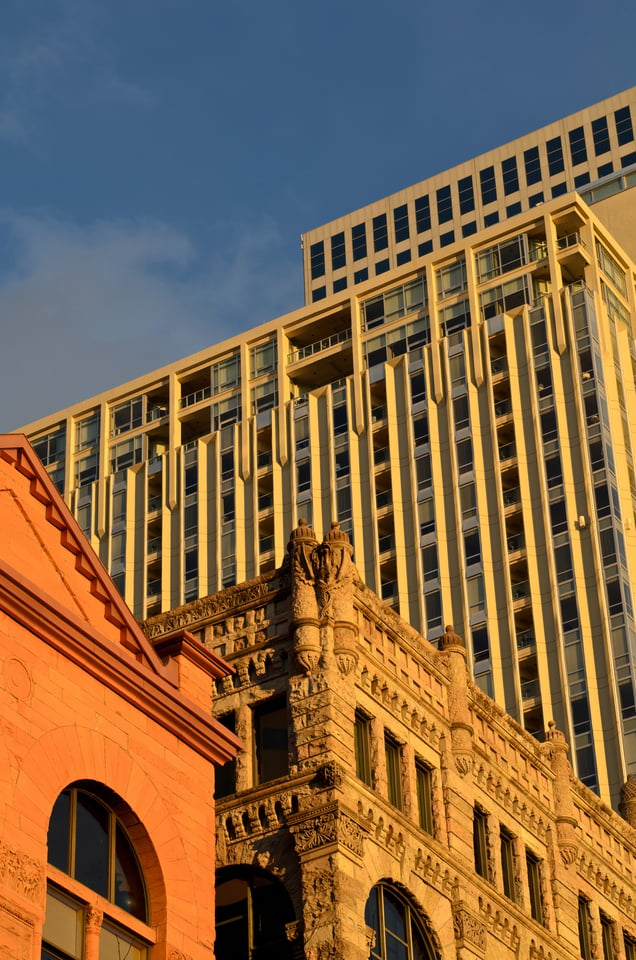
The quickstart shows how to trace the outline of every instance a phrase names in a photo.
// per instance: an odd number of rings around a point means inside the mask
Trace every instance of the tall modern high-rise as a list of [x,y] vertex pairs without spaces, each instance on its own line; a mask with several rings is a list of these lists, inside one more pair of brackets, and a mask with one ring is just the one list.
[[285,553],[287,534],[301,515],[321,530],[336,516],[353,541],[362,579],[433,640],[450,621],[468,640],[470,662],[477,682],[529,731],[539,736],[553,718],[570,739],[577,775],[606,799],[615,796],[628,771],[636,772],[636,638],[632,591],[636,573],[636,481],[631,424],[636,422],[636,145],[632,123],[636,88],[305,235],[307,306],[24,428],[130,605],[141,618],[274,569]]

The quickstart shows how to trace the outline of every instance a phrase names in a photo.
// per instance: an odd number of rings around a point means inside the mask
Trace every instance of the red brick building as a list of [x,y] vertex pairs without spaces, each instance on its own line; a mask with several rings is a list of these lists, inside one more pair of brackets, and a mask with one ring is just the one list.
[[0,957],[30,960],[40,957],[87,960],[127,957],[131,960],[208,960],[213,956],[215,839],[213,790],[214,766],[234,757],[239,741],[210,716],[213,681],[229,671],[224,662],[183,631],[151,648],[25,438],[0,436],[0,688],[2,728],[0,746]]

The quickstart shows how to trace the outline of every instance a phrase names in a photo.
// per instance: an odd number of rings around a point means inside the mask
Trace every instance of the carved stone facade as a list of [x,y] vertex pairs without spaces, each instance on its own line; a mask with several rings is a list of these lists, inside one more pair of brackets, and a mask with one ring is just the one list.
[[[378,932],[364,909],[374,886],[391,891],[415,919],[430,958],[580,958],[578,898],[590,903],[591,951],[602,941],[601,923],[612,922],[616,944],[636,935],[636,833],[633,810],[636,788],[628,782],[623,793],[624,820],[573,778],[564,738],[552,723],[542,743],[527,734],[470,681],[464,645],[451,626],[431,643],[419,635],[359,581],[347,536],[334,524],[321,542],[303,520],[289,538],[289,555],[276,573],[183,608],[171,615],[207,646],[226,657],[236,673],[219,681],[214,710],[226,722],[232,722],[244,741],[244,752],[218,802],[218,870],[265,871],[284,885],[295,910],[293,955],[298,960],[366,960]],[[267,749],[258,728],[264,703],[286,705],[288,758],[286,774],[270,781],[259,779],[258,752]],[[475,809],[484,811],[484,877],[476,871]],[[148,637],[161,638],[163,619],[146,622]]]

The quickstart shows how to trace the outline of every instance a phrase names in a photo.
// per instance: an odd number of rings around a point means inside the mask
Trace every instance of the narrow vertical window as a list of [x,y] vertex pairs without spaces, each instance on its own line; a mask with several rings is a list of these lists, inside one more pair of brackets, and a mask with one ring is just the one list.
[[581,126],[569,132],[570,154],[571,152],[572,165],[575,166],[587,161],[587,152],[586,148],[584,128]]
[[388,238],[387,219],[386,214],[382,214],[373,218],[373,233],[374,251],[378,252],[387,248],[388,246]]
[[614,923],[609,917],[600,911],[601,934],[603,954],[603,960],[617,960],[617,953],[614,947]]
[[332,268],[334,271],[346,266],[345,236],[344,232],[341,232],[331,237],[331,246]]
[[519,183],[516,157],[512,157],[502,161],[502,173],[505,196],[519,191]]
[[398,243],[409,239],[409,229],[408,206],[409,205],[405,204],[394,209],[394,223],[395,241]]
[[402,809],[401,756],[401,750],[400,746],[394,738],[387,732],[385,732],[385,752],[386,762],[388,799],[391,804],[399,809]]
[[578,903],[578,929],[581,957],[585,960],[592,960],[591,920],[588,899],[579,894]]
[[539,860],[531,851],[527,850],[526,855],[530,909],[532,918],[542,925],[544,920],[543,911],[543,906],[541,894],[541,883],[540,864]]
[[607,118],[602,117],[592,122],[592,130],[595,153],[596,157],[610,151],[610,142]]
[[527,185],[530,186],[541,181],[541,169],[539,151],[538,147],[534,147],[524,151],[524,160],[526,180]]
[[487,843],[487,815],[485,811],[475,806],[473,816],[473,839],[475,870],[482,877],[486,879],[490,879],[489,873]]
[[619,145],[623,145],[634,140],[633,129],[629,105],[616,111],[614,115],[616,125],[617,137]]
[[418,233],[425,232],[431,228],[431,220],[429,196],[425,195],[415,200],[416,228]]
[[497,197],[495,176],[494,167],[491,166],[480,171],[480,181],[482,202],[483,206],[496,201]]
[[469,213],[475,209],[473,184],[472,175],[459,180],[458,185],[460,208],[460,213],[463,214]]
[[420,828],[432,836],[434,833],[432,799],[432,770],[422,761],[416,759],[416,786],[418,810],[418,820]]
[[547,141],[546,146],[549,172],[551,176],[564,171],[564,165],[562,145],[560,136]]
[[310,248],[310,258],[311,276],[313,280],[323,276],[325,272],[325,263],[324,242],[320,240],[319,242],[312,244]]
[[451,192],[450,186],[446,186],[438,189],[436,193],[437,202],[438,222],[441,224],[452,220],[453,216]]
[[[230,795],[234,793],[236,789],[236,760],[232,759],[221,766],[215,767],[215,783],[214,796],[216,800]],[[235,714],[233,711],[218,717],[219,722],[223,724],[231,733],[236,734],[236,721]]]
[[256,783],[263,783],[286,775],[288,771],[288,725],[286,697],[277,697],[258,704],[254,709],[253,715],[254,723],[254,744],[255,778]]
[[504,893],[509,899],[515,901],[516,897],[514,870],[514,864],[513,837],[503,826],[500,831],[500,845],[503,887]]
[[370,752],[370,718],[360,710],[356,710],[354,721],[354,741],[355,763],[356,776],[364,783],[369,786],[372,786]]
[[352,227],[352,235],[353,257],[354,261],[357,261],[366,258],[367,254],[366,229],[366,225],[363,223]]

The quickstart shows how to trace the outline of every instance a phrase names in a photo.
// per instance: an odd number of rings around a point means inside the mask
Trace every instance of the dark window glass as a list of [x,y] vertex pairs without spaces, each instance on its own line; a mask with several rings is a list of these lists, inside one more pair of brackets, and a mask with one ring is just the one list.
[[472,640],[473,658],[476,663],[489,659],[490,655],[488,632],[486,627],[481,627],[472,631]]
[[564,182],[551,187],[551,193],[553,199],[564,194],[567,192],[567,184]]
[[467,237],[472,235],[477,232],[477,225],[476,221],[472,221],[462,226],[462,237]]
[[69,874],[70,868],[69,860],[70,824],[70,791],[64,791],[57,799],[54,805],[49,822],[48,849],[48,862],[64,872]]
[[431,224],[430,203],[428,195],[415,199],[416,228],[418,233],[425,232],[431,228]]
[[564,163],[562,146],[560,136],[547,141],[546,145],[547,153],[548,165],[550,176],[556,175],[564,170]]
[[409,239],[409,229],[408,204],[404,204],[394,209],[393,213],[394,219],[395,242],[398,243]]
[[567,530],[567,519],[565,501],[561,500],[554,503],[550,504],[550,510],[552,533],[555,534]]
[[142,875],[131,843],[118,819],[106,805],[90,793],[76,787],[71,787],[58,797],[50,818],[47,842],[50,862],[81,883],[140,920],[146,921],[146,896]]
[[454,231],[450,231],[445,233],[440,236],[440,246],[443,247],[450,245],[455,242],[455,236]]
[[324,242],[320,241],[311,245],[310,249],[311,279],[316,279],[324,275],[325,271],[325,263]]
[[332,267],[334,271],[343,267],[346,265],[345,235],[343,231],[331,237],[331,245]]
[[217,960],[290,960],[294,955],[294,946],[287,936],[288,925],[294,921],[295,915],[291,901],[282,883],[263,871],[246,867],[227,867],[218,872],[215,897],[216,917],[215,923],[216,931],[214,953]]
[[617,137],[619,145],[623,145],[634,140],[631,116],[629,105],[616,111],[614,115],[616,125]]
[[453,216],[451,192],[450,186],[440,187],[436,192],[438,220],[439,224],[442,224],[452,220]]
[[520,201],[515,203],[507,206],[506,209],[506,214],[509,218],[518,214],[522,211],[522,205]]
[[475,531],[464,536],[465,553],[467,566],[479,563],[481,560],[479,533]]
[[321,300],[325,298],[327,294],[326,290],[326,286],[322,286],[317,288],[312,291],[312,302],[316,302]]
[[513,837],[503,826],[500,831],[500,847],[502,871],[502,879],[504,892],[505,896],[514,901],[516,900],[516,894],[514,874],[514,866]]
[[512,157],[502,161],[502,172],[504,188],[504,193],[507,195],[518,191],[519,187],[517,164],[516,157]]
[[418,245],[418,255],[423,256],[427,255],[432,252],[433,248],[433,244],[431,240],[428,240],[423,242]]
[[[562,624],[564,632],[577,629],[579,625],[578,610],[575,596],[571,596],[560,599]],[[575,702],[572,703],[573,714],[574,716],[575,706]],[[579,701],[579,703],[584,702],[587,710],[587,701]]]
[[578,903],[578,928],[580,948],[580,953],[583,960],[592,960],[591,915],[590,917],[589,902],[586,898],[579,896]]
[[587,152],[586,148],[584,128],[581,126],[569,132],[570,154],[571,152],[572,165],[575,166],[587,161]]
[[395,741],[391,735],[385,732],[385,750],[388,799],[391,804],[399,809],[402,809],[401,755],[401,749],[399,744]]
[[[233,759],[220,766],[215,767],[215,784],[214,797],[217,799],[225,797],[234,793],[236,789],[236,760]],[[236,733],[236,726],[235,713],[231,712],[218,717],[219,722],[223,724],[231,733]]]
[[429,834],[433,836],[432,784],[432,772],[430,768],[421,761],[416,760],[416,787],[418,807],[418,820],[420,828]]
[[489,872],[487,846],[487,814],[481,809],[475,806],[473,817],[473,840],[475,869],[478,874],[485,879],[489,879]]
[[541,191],[540,193],[533,195],[529,197],[529,207],[532,208],[543,203],[544,201],[544,195]]
[[376,275],[380,275],[384,273],[389,271],[390,267],[389,259],[385,259],[376,263],[375,268]]
[[482,203],[484,205],[495,202],[497,198],[494,166],[491,166],[480,171],[480,179]]
[[354,282],[355,284],[363,282],[368,279],[368,268],[364,268],[359,270],[354,273]]
[[354,261],[364,259],[367,255],[366,229],[366,225],[363,223],[352,227],[352,235],[353,257]]
[[495,211],[495,212],[489,214],[484,217],[484,225],[486,228],[493,225],[497,224],[499,221],[499,213]]
[[534,147],[524,151],[524,159],[526,182],[529,186],[541,181],[541,167],[538,147]]
[[104,897],[108,896],[108,812],[103,805],[88,794],[79,793],[77,799],[77,815],[75,867],[75,879]]
[[336,293],[341,292],[347,288],[347,277],[343,277],[333,282],[333,292]]
[[354,747],[355,753],[356,775],[360,780],[369,786],[372,786],[371,771],[371,764],[370,759],[371,753],[370,746],[371,742],[370,729],[370,720],[361,710],[356,710],[354,722]]
[[475,207],[473,184],[472,176],[468,176],[458,181],[459,202],[460,206],[460,213],[463,214],[473,211]]
[[373,218],[373,233],[374,251],[378,252],[387,248],[388,246],[388,236],[387,219],[386,214],[382,214]]
[[531,851],[527,850],[526,854],[529,894],[531,915],[534,920],[542,924],[544,918],[541,891],[540,861]]
[[621,157],[621,167],[624,168],[628,167],[636,163],[636,152],[632,152]]
[[607,118],[602,117],[592,122],[592,130],[595,154],[597,156],[602,155],[610,150],[610,142]]
[[438,955],[430,937],[425,929],[420,925],[412,908],[386,885],[381,884],[372,889],[365,907],[365,923],[373,932],[373,945],[370,949],[369,960],[431,960]]
[[288,723],[286,697],[270,699],[257,705],[254,710],[255,781],[261,783],[284,776],[288,771]]
[[609,162],[598,167],[597,173],[598,179],[612,174],[614,170],[613,163]]
[[590,175],[588,172],[578,175],[574,179],[574,185],[576,189],[586,185],[590,182]]
[[398,266],[403,265],[411,261],[411,250],[406,250],[397,254],[396,263]]

